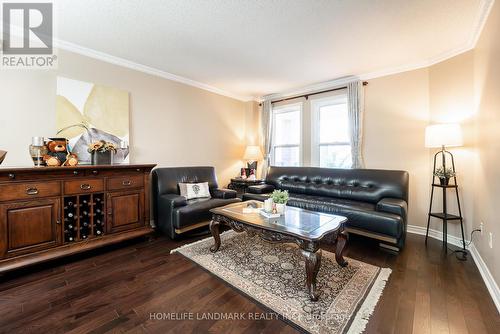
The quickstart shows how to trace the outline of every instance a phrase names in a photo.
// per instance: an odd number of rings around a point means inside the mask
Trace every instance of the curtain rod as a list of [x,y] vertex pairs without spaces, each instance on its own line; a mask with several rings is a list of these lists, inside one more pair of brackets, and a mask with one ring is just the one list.
[[[294,99],[298,98],[305,97],[306,99],[307,100],[309,96],[335,91],[345,89],[348,87],[346,86],[342,86],[344,87],[339,87],[331,89],[321,91],[312,93],[294,96],[277,100],[273,101],[270,102],[272,103],[276,103],[280,102]],[[369,82],[365,81],[362,83],[364,87],[365,86],[369,84],[367,83]],[[263,103],[259,103],[259,106],[263,105],[261,104]]]

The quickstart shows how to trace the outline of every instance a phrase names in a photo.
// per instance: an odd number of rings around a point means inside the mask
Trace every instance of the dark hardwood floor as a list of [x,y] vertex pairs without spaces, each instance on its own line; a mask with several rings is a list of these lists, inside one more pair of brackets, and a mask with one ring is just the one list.
[[[295,330],[232,288],[179,255],[169,255],[170,250],[190,241],[174,242],[161,236],[149,241],[142,239],[5,274],[0,280],[0,333],[89,333],[121,332],[140,333],[204,333],[291,333]],[[366,329],[367,333],[500,333],[500,318],[472,258],[465,262],[458,261],[453,254],[443,255],[440,242],[432,239],[426,249],[422,236],[408,234],[406,248],[398,255],[379,249],[376,242],[360,237],[351,237],[346,255],[372,264],[393,269],[389,282]],[[178,318],[183,316],[181,312],[192,312],[195,319],[208,312],[217,313],[240,313],[251,314],[261,320],[161,320],[151,319],[153,313],[175,313]]]

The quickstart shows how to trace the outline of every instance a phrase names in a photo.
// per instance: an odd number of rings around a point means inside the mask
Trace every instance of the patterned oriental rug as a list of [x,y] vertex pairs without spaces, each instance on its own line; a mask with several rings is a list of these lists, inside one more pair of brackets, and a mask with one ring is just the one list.
[[286,321],[300,330],[312,333],[362,333],[370,316],[373,312],[391,272],[389,268],[382,268],[346,257],[349,264],[345,269],[337,265],[334,254],[323,250],[322,263],[317,278],[317,284],[320,295],[317,302],[310,301],[305,286],[305,263],[299,248],[294,244],[272,244],[262,240],[258,236],[250,237],[245,233],[230,231],[221,234],[221,248],[215,253],[210,253],[209,248],[213,243],[212,237],[186,245],[171,251],[181,254],[253,299],[260,304],[278,314],[280,319]]

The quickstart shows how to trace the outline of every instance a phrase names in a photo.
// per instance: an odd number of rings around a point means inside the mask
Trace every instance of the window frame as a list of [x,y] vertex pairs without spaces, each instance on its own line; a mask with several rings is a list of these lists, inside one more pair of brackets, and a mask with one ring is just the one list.
[[[336,95],[318,98],[310,98],[311,124],[311,162],[312,166],[324,168],[329,168],[327,167],[320,167],[320,150],[321,146],[347,146],[351,147],[351,142],[350,140],[346,142],[342,141],[331,142],[323,143],[320,142],[320,111],[321,107],[330,105],[347,104],[347,94],[340,94]],[[352,156],[351,159],[351,164],[348,168],[352,168]],[[342,168],[340,167],[334,167],[337,168]]]
[[[271,165],[275,167],[275,148],[298,147],[299,149],[299,166],[302,166],[303,162],[303,102],[296,102],[295,103],[291,103],[275,106],[272,107],[272,136],[271,159]],[[276,115],[285,113],[290,112],[296,112],[295,107],[298,107],[299,117],[299,127],[300,131],[298,144],[288,144],[276,145]]]

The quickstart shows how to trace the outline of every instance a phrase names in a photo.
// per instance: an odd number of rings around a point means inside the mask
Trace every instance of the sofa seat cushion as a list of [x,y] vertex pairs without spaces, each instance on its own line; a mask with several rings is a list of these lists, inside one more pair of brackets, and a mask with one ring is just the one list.
[[244,193],[242,197],[242,199],[243,201],[252,200],[264,201],[269,198],[270,194],[266,194],[248,193]]
[[228,199],[210,198],[200,198],[196,199],[186,200],[187,205],[179,207],[174,208],[173,213],[173,224],[175,228],[181,228],[195,224],[203,221],[207,221],[211,220],[212,215],[209,210],[210,209],[241,201],[237,198]]
[[402,218],[394,214],[376,211],[374,204],[350,200],[326,197],[297,194],[291,194],[288,204],[292,206],[309,210],[335,214],[344,216],[348,218],[347,226],[361,229],[380,234],[388,235],[398,239],[401,236],[404,228]]

